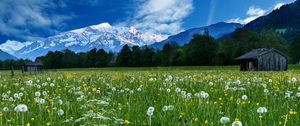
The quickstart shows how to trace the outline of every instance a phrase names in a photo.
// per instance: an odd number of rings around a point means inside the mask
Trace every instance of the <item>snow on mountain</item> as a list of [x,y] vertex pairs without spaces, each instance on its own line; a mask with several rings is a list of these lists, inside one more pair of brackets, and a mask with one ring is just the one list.
[[12,40],[7,40],[6,42],[0,45],[0,50],[1,50],[10,54],[12,54],[18,50],[19,50],[25,46],[32,44],[32,42],[22,42],[24,43]]
[[8,41],[0,45],[0,49],[9,53],[19,58],[23,58],[34,59],[39,56],[45,55],[50,51],[59,51],[63,50],[68,49],[72,50],[76,52],[83,52],[88,51],[94,48],[100,49],[101,48],[107,51],[112,51],[116,52],[120,50],[123,45],[127,45],[134,46],[134,45],[141,46],[149,45],[154,43],[159,42],[165,39],[165,36],[161,35],[158,35],[150,33],[143,33],[139,32],[136,28],[132,27],[128,28],[129,27],[116,27],[112,26],[108,23],[101,23],[103,24],[94,25],[87,27],[61,33],[55,36],[50,37],[40,40],[22,43],[23,42],[12,41]]

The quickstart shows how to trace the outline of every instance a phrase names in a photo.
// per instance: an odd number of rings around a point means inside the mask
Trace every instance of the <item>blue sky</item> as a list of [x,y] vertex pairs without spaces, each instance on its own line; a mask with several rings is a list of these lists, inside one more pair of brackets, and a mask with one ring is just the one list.
[[39,39],[57,34],[61,32],[102,23],[107,22],[115,26],[135,26],[138,30],[150,32],[158,34],[171,35],[186,29],[204,26],[222,21],[231,22],[246,23],[258,17],[266,14],[273,10],[277,6],[295,1],[296,0],[0,0],[0,44],[8,40],[26,41]]

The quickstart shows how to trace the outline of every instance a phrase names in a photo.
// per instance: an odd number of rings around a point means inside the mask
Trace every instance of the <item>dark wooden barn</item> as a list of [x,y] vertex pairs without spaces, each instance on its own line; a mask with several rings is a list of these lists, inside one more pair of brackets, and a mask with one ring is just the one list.
[[243,71],[278,71],[287,70],[287,62],[288,64],[287,56],[281,52],[273,48],[269,49],[265,48],[261,48],[259,49],[255,49],[235,59],[238,60],[240,63],[240,70]]
[[31,72],[29,73],[33,72],[37,72],[42,70],[43,66],[44,65],[40,62],[27,62],[26,64],[25,62],[22,68],[22,71],[25,72]]

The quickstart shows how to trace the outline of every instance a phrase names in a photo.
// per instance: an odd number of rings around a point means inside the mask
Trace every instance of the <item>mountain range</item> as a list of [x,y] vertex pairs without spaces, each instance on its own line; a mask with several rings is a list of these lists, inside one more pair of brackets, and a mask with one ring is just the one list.
[[1,61],[6,60],[16,60],[17,58],[9,54],[8,53],[1,50],[0,51],[0,60],[3,60]]
[[179,34],[168,37],[167,39],[161,42],[153,43],[155,44],[150,45],[150,47],[157,48],[162,48],[165,44],[175,42],[179,45],[181,46],[189,42],[193,37],[193,35],[198,34],[203,34],[206,28],[208,30],[209,34],[210,35],[216,39],[217,39],[227,34],[231,33],[237,29],[243,27],[243,25],[236,23],[229,23],[221,22],[219,23],[213,24],[205,27],[197,28],[190,29],[180,33]]
[[18,58],[29,59],[34,60],[36,57],[46,55],[50,51],[59,51],[67,49],[77,52],[85,52],[90,50],[94,48],[100,49],[101,48],[107,51],[117,52],[121,49],[123,45],[136,46],[145,46],[147,45],[154,48],[159,48],[164,44],[171,41],[175,41],[182,45],[190,41],[194,34],[202,34],[204,29],[207,28],[210,32],[212,36],[218,38],[226,34],[233,32],[236,28],[243,27],[239,24],[230,23],[226,23],[222,22],[206,27],[190,29],[177,35],[172,36],[167,39],[162,35],[153,34],[147,33],[143,33],[139,32],[136,28],[132,27],[122,27],[112,26],[108,23],[104,23],[83,28],[73,30],[61,33],[55,36],[50,37],[43,39],[35,41],[20,42],[16,41],[8,41],[0,45],[0,49]]
[[289,42],[293,41],[294,36],[300,33],[300,0],[298,0],[293,3],[285,5],[284,5],[278,9],[273,10],[270,14],[263,16],[260,17],[245,25],[244,28],[259,32],[263,31],[264,30],[270,30],[268,29],[275,30],[277,33],[281,34],[283,38]]
[[0,49],[9,53],[19,58],[30,59],[34,60],[36,57],[45,55],[50,51],[59,51],[67,49],[77,52],[83,52],[88,51],[94,48],[100,49],[101,48],[107,51],[111,51],[115,52],[119,51],[123,45],[135,46],[134,45],[140,46],[149,45],[156,42],[161,41],[165,38],[161,35],[146,33],[141,33],[137,31],[134,27],[126,28],[128,27],[114,27],[107,23],[101,23],[103,24],[96,25],[74,30],[61,33],[55,36],[49,37],[41,40],[24,42],[11,41],[7,41],[7,42],[0,45]]
[[165,43],[175,42],[181,45],[183,45],[189,42],[194,34],[203,34],[206,28],[211,36],[217,39],[223,36],[231,33],[237,29],[242,27],[248,29],[258,32],[271,29],[274,30],[283,36],[286,40],[290,42],[294,36],[300,32],[300,0],[284,6],[271,12],[270,14],[260,17],[243,26],[240,24],[223,22],[204,27],[189,29],[176,35],[170,36],[167,39],[164,35],[139,32],[135,27],[129,27],[111,26],[110,24],[106,23],[99,24],[60,33],[60,34],[39,40],[23,42],[13,41],[8,41],[0,45],[0,51],[13,55],[12,57],[25,58],[33,60],[37,57],[47,54],[50,51],[59,51],[67,49],[77,52],[85,52],[95,48],[99,49],[101,48],[110,51],[117,52],[121,49],[123,45],[135,46],[148,46],[154,48],[162,48]]

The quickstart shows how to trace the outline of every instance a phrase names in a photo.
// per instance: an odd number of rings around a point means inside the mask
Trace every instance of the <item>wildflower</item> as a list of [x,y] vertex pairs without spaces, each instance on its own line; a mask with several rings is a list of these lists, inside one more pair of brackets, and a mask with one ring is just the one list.
[[269,90],[268,89],[264,89],[264,93],[267,95],[269,92]]
[[208,124],[208,120],[206,119],[204,123],[207,124]]
[[27,123],[26,126],[30,126],[30,123]]
[[201,92],[201,98],[206,99],[209,97],[209,94],[205,92]]
[[298,113],[292,110],[290,110],[289,113],[291,115],[296,115]]
[[221,117],[220,122],[222,124],[224,124],[230,122],[230,118],[228,117]]
[[139,92],[141,92],[142,89],[140,87],[136,90]]
[[265,107],[260,107],[257,109],[257,113],[258,113],[262,114],[267,112],[267,108]]
[[127,125],[131,122],[127,120],[126,120],[124,121],[125,125]]
[[175,91],[176,93],[180,93],[181,91],[181,89],[180,88],[176,88]]
[[20,96],[18,97],[22,97],[24,95],[21,91],[18,95]]
[[60,116],[64,114],[64,111],[61,109],[60,108],[57,112],[58,115]]
[[174,108],[174,106],[170,105],[166,106],[163,106],[162,110],[164,111],[164,112],[173,110]]
[[292,82],[296,82],[297,80],[294,76],[291,80]]
[[297,92],[296,95],[299,99],[300,97],[300,92]]
[[272,79],[269,79],[268,82],[271,83],[272,83]]
[[59,98],[58,102],[61,106],[63,103],[64,102],[60,99]]
[[50,83],[50,87],[54,87],[56,85],[54,83]]
[[47,96],[49,94],[45,91],[44,91],[41,93],[45,96]]
[[28,107],[24,104],[18,104],[20,105],[16,106],[14,110],[17,112],[24,112],[28,111]]
[[147,115],[151,117],[152,116],[154,111],[154,107],[150,106],[152,107],[149,107],[147,111]]
[[45,103],[45,99],[40,99],[39,102],[39,104],[44,104]]
[[241,121],[234,121],[232,124],[232,126],[242,126],[242,125]]
[[213,82],[209,82],[209,86],[213,86],[214,85]]
[[240,85],[241,83],[240,79],[239,81],[238,79],[235,83],[235,84]]
[[291,96],[291,92],[289,91],[288,90],[285,94],[285,98],[290,98]]
[[168,92],[166,93],[170,93],[171,90],[169,89],[165,90]]
[[14,96],[14,98],[19,99],[19,94],[15,93]]
[[42,94],[39,92],[35,92],[35,96],[38,97]]
[[4,107],[3,110],[3,112],[5,112],[9,111],[9,108],[8,107]]
[[243,95],[242,98],[242,100],[247,100],[248,99],[247,95]]

